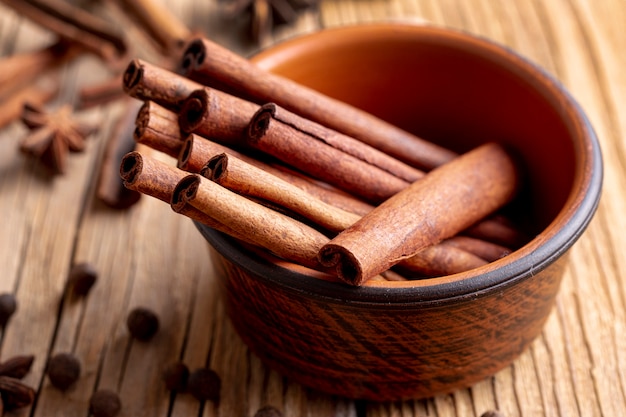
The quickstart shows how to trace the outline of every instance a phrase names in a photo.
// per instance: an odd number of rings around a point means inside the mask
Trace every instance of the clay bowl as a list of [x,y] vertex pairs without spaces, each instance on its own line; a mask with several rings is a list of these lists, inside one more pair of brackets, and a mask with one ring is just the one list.
[[210,244],[212,256],[223,287],[229,317],[244,342],[268,366],[296,382],[334,395],[374,400],[390,400],[428,397],[468,386],[499,371],[518,357],[540,332],[552,308],[561,281],[568,250],[583,233],[595,211],[601,193],[602,163],[598,142],[585,115],[561,84],[535,65],[506,48],[468,34],[436,27],[386,24],[336,28],[287,41],[253,57],[256,64],[369,111],[420,136],[461,153],[489,140],[508,144],[518,154],[527,170],[526,187],[508,210],[533,238],[508,256],[467,272],[448,276],[403,282],[373,282],[358,288],[317,279],[305,271],[273,263],[209,228],[197,225]]

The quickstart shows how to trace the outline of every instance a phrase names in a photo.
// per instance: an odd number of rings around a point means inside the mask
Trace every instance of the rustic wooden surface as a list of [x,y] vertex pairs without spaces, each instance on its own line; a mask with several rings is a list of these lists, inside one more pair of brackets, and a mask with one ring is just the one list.
[[[261,405],[272,404],[289,416],[442,416],[477,417],[487,410],[498,409],[507,416],[617,416],[626,414],[626,259],[623,249],[626,245],[626,53],[626,3],[622,0],[527,0],[520,1],[464,0],[323,0],[318,11],[303,13],[296,24],[279,30],[263,47],[285,38],[323,28],[366,21],[397,20],[427,21],[483,35],[509,46],[540,64],[564,83],[587,112],[599,136],[605,160],[604,194],[598,212],[587,232],[574,247],[556,305],[541,336],[513,365],[468,389],[426,400],[386,403],[355,402],[322,394],[289,382],[263,366],[238,339],[224,314],[211,272],[205,243],[188,220],[173,213],[167,205],[147,197],[129,211],[110,210],[93,198],[105,141],[122,109],[119,102],[89,110],[82,116],[101,122],[101,129],[82,154],[71,154],[67,175],[50,178],[16,150],[25,128],[17,121],[0,132],[0,292],[15,292],[20,307],[1,336],[0,359],[22,352],[37,356],[26,382],[39,389],[35,405],[12,414],[40,416],[86,416],[88,398],[97,387],[119,391],[123,404],[122,416],[252,416]],[[230,24],[219,17],[217,0],[167,0],[166,5],[185,22],[241,54],[252,54],[258,47],[245,42],[244,23]],[[192,368],[208,365],[222,375],[222,399],[219,405],[200,403],[188,395],[169,396],[160,378],[162,366],[180,358]],[[50,35],[0,4],[0,56],[31,49],[50,41]],[[81,382],[64,394],[52,387],[44,374],[47,357],[58,352],[72,352],[83,362]],[[62,101],[74,100],[79,86],[107,77],[96,59],[85,58],[62,70]],[[125,325],[126,314],[137,305],[153,309],[161,317],[161,329],[153,341],[142,343],[130,341]],[[63,295],[70,265],[84,261],[95,264],[101,277],[86,299],[74,300]]]

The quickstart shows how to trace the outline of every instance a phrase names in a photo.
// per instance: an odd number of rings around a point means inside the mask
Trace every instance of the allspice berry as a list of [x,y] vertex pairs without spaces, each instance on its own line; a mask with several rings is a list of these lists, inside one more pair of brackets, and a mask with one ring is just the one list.
[[173,391],[182,392],[186,390],[189,374],[190,373],[188,367],[184,363],[180,362],[176,362],[171,364],[166,367],[163,373],[163,377],[167,390]]
[[10,318],[15,312],[17,308],[17,302],[14,295],[9,293],[0,294],[0,326],[3,327],[5,326]]
[[155,313],[148,309],[141,307],[137,307],[130,312],[127,318],[127,327],[132,337],[142,341],[146,341],[153,337],[158,330],[159,326],[159,320]]
[[98,277],[98,273],[95,267],[91,263],[77,263],[72,267],[69,273],[68,280],[69,289],[76,295],[81,296],[86,296],[89,292],[96,281]]
[[254,417],[283,417],[283,413],[277,408],[273,406],[269,405],[266,405],[257,410],[257,411],[254,415]]
[[205,401],[209,400],[217,403],[219,402],[221,387],[221,379],[217,373],[214,370],[206,368],[200,368],[190,373],[187,384],[187,391],[200,401]]
[[102,389],[93,393],[90,399],[89,406],[89,412],[94,417],[115,417],[121,411],[122,405],[118,394],[110,390]]
[[61,390],[65,390],[67,389],[78,380],[81,370],[81,366],[79,361],[75,356],[70,353],[58,353],[49,359],[47,366],[47,374],[53,386]]

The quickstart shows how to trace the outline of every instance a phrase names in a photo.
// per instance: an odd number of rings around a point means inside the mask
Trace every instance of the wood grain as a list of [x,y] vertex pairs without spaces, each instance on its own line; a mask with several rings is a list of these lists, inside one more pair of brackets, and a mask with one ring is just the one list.
[[[507,416],[618,416],[626,410],[626,284],[626,235],[626,140],[626,61],[625,2],[618,0],[527,0],[516,2],[497,2],[486,0],[322,0],[319,11],[305,12],[294,25],[280,28],[266,45],[253,45],[244,39],[245,21],[226,22],[220,18],[218,0],[162,0],[183,21],[244,56],[283,39],[326,27],[390,19],[428,22],[465,30],[505,44],[541,65],[567,86],[589,116],[601,142],[605,164],[604,196],[593,222],[572,251],[555,307],[540,336],[513,365],[467,389],[425,400],[383,403],[354,402],[317,393],[298,385],[267,369],[241,342],[226,318],[204,241],[186,219],[178,218],[169,208],[147,199],[129,211],[121,212],[102,207],[94,199],[94,186],[106,139],[117,112],[116,104],[91,110],[84,115],[101,121],[103,128],[89,143],[86,152],[70,156],[67,176],[51,178],[17,151],[17,142],[26,130],[17,122],[0,131],[0,291],[16,293],[19,309],[0,338],[0,359],[19,353],[35,353],[36,361],[26,381],[40,390],[35,407],[14,414],[44,416],[85,416],[89,395],[97,388],[108,387],[121,393],[124,416],[252,416],[261,405],[272,404],[289,416],[390,417],[439,416],[478,417],[486,410],[499,409]],[[159,375],[162,364],[181,358],[193,368],[208,364],[222,374],[223,392],[221,404],[200,404],[186,393],[171,397],[164,391]],[[53,37],[0,4],[0,56],[31,50],[47,44]],[[49,353],[71,351],[81,359],[83,370],[80,383],[64,394],[51,387],[43,373]],[[124,321],[129,310],[140,304],[153,308],[163,320],[157,339],[142,344],[129,340]],[[101,274],[89,297],[78,301],[65,296],[66,276],[73,262],[91,261]],[[66,68],[62,76],[63,99],[72,99],[78,83],[86,83],[99,74],[92,59],[83,59]]]

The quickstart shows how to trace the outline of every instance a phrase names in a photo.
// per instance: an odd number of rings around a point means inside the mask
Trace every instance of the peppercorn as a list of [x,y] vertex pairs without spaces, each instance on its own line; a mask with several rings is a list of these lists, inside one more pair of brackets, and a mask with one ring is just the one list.
[[503,413],[497,410],[490,410],[486,411],[482,414],[481,413],[481,417],[505,417]]
[[189,369],[184,363],[180,362],[175,362],[166,367],[163,374],[163,378],[165,382],[166,388],[171,391],[175,391],[180,392],[184,391],[186,388],[189,376]]
[[197,399],[200,401],[204,401],[209,400],[217,403],[219,402],[221,386],[221,379],[217,373],[214,370],[206,368],[199,368],[190,374],[188,379],[187,386],[188,391]]
[[75,295],[82,296],[86,296],[96,281],[98,276],[98,273],[94,266],[88,263],[80,263],[74,265],[69,272],[68,283],[70,288]]
[[75,356],[70,353],[59,353],[49,359],[47,369],[47,374],[53,386],[61,390],[65,390],[78,380],[81,370],[81,366],[79,361]]
[[15,312],[17,308],[17,302],[14,295],[9,293],[0,294],[0,326],[2,327],[6,326],[7,323],[10,318]]
[[147,341],[158,331],[159,325],[158,317],[151,310],[141,307],[137,307],[130,312],[127,318],[127,327],[132,337],[142,341]]
[[93,393],[90,399],[89,406],[89,412],[94,417],[114,417],[121,411],[122,405],[119,396],[114,391],[103,389]]
[[281,417],[284,415],[283,414],[280,410],[273,406],[269,405],[266,405],[257,410],[257,411],[254,415],[254,417]]

